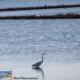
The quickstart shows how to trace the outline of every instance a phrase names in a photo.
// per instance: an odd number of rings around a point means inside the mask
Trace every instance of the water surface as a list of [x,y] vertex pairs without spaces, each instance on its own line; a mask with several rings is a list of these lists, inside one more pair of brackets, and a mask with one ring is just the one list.
[[[70,19],[68,20],[62,19],[64,20],[53,20],[47,19],[49,20],[0,20],[0,64],[1,68],[0,69],[4,67],[4,68],[8,68],[13,71],[13,76],[16,77],[21,77],[21,76],[29,78],[32,77],[37,77],[38,79],[39,80],[76,80],[80,80],[80,43],[80,19],[75,20]],[[41,57],[43,52],[45,52],[44,61],[40,68],[38,69],[33,69],[31,65],[36,62],[41,60]]]

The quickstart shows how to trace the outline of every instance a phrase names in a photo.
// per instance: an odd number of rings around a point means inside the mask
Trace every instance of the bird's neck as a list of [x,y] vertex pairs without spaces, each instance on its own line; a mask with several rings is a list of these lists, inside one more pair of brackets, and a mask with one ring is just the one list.
[[43,61],[43,54],[42,56],[42,63]]

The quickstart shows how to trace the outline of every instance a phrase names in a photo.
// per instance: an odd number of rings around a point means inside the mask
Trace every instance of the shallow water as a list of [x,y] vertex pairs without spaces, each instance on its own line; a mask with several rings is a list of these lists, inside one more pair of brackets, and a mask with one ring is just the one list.
[[[0,69],[5,68],[13,71],[13,77],[21,77],[32,78],[30,77],[36,78],[37,76],[38,80],[76,80],[80,80],[80,42],[80,19],[74,20],[71,19],[67,20],[62,19],[64,20],[0,20]],[[44,61],[40,68],[41,69],[33,69],[31,65],[41,60],[41,56],[43,52],[45,52]],[[21,80],[23,80],[22,78]]]
[[[13,61],[11,62],[9,61],[5,61],[4,64],[6,62],[5,67],[7,66],[8,68],[12,68],[13,72],[13,77],[17,77],[18,78],[23,77],[28,78],[38,78],[38,80],[65,80],[63,79],[68,80],[79,80],[80,78],[80,72],[79,67],[80,69],[80,63],[64,63],[50,62],[45,63],[44,61],[44,63],[41,67],[40,69],[34,69],[31,67],[31,63],[27,62],[27,60],[25,61],[19,61],[21,62],[17,61]],[[21,79],[19,80],[23,80],[25,79]],[[15,80],[17,79],[12,79]],[[37,79],[32,79],[35,80]],[[31,79],[27,79],[29,80]]]

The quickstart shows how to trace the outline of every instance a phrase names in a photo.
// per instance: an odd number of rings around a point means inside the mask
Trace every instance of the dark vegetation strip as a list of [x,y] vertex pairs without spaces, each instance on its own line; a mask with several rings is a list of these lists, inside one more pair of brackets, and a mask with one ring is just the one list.
[[41,15],[39,16],[33,15],[27,16],[29,15],[21,16],[0,16],[0,19],[80,19],[80,14],[72,14],[66,13],[68,14],[62,14],[50,15]]
[[39,6],[27,7],[20,7],[8,8],[0,8],[0,11],[11,11],[24,10],[32,10],[45,9],[52,9],[63,8],[67,8],[80,7],[80,4],[64,4],[62,5],[51,5]]

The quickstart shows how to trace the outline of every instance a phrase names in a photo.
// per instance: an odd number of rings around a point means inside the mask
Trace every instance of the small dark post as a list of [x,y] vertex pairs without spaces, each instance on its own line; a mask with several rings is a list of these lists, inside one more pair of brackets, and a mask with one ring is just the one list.
[[45,3],[45,7],[46,9],[46,5]]

